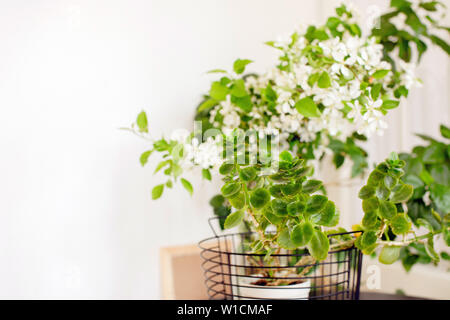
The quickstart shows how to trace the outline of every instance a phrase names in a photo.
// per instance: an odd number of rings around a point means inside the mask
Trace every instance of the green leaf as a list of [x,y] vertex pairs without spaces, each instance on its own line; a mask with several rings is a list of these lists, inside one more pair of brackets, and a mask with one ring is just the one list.
[[241,189],[241,184],[236,182],[230,182],[226,184],[221,188],[222,195],[226,198],[230,198],[236,195]]
[[222,206],[223,206],[225,199],[222,195],[216,195],[212,197],[209,203],[214,208],[218,208]]
[[246,167],[240,171],[239,175],[242,180],[248,182],[253,180],[257,177],[257,173],[255,169],[252,167]]
[[427,170],[423,169],[419,176],[422,181],[427,185],[430,185],[434,183],[434,180],[430,173]]
[[167,165],[171,164],[171,160],[167,160],[165,161],[161,161],[157,166],[155,169],[154,174],[155,174],[161,170],[161,169]]
[[273,211],[275,215],[280,216],[286,216],[288,212],[287,211],[287,203],[284,201],[280,199],[275,199],[271,201],[271,206]]
[[450,55],[450,45],[447,43],[442,39],[434,35],[432,35],[429,37],[432,42],[440,47],[449,55]]
[[140,132],[143,132],[148,133],[148,125],[147,116],[145,112],[146,111],[143,111],[139,113],[136,120],[136,123],[138,127]]
[[184,188],[188,191],[191,196],[192,196],[193,192],[193,188],[190,182],[187,180],[183,178],[180,179],[180,180]]
[[251,111],[253,107],[253,104],[249,95],[241,97],[232,96],[231,98],[231,102],[247,113]]
[[237,209],[241,209],[245,206],[246,200],[245,202],[245,197],[244,193],[241,192],[229,199],[231,206]]
[[384,200],[380,200],[379,203],[379,212],[382,218],[390,220],[391,219],[396,216],[397,212],[397,209],[395,205],[391,202]]
[[263,214],[264,216],[271,224],[276,225],[280,224],[283,220],[283,217],[281,217],[274,215],[272,210],[270,206],[266,206],[263,210]]
[[436,6],[440,3],[437,1],[431,1],[427,2],[423,2],[418,5],[428,11],[436,11],[437,9],[437,7]]
[[216,100],[212,99],[208,99],[206,100],[200,104],[197,110],[197,112],[200,112],[205,111],[210,109],[218,104]]
[[434,241],[432,236],[430,236],[425,244],[425,248],[426,252],[431,259],[437,262],[439,262],[440,259],[438,254],[437,253],[434,248]]
[[359,192],[358,197],[363,200],[366,199],[373,197],[375,193],[375,189],[373,187],[369,186],[366,185],[361,188]]
[[414,191],[412,186],[407,184],[405,184],[401,186],[396,190],[394,190],[392,195],[391,196],[390,201],[396,203],[404,202],[406,201],[412,196],[413,192]]
[[209,169],[202,169],[202,177],[207,180],[211,181],[212,179],[211,173]]
[[263,99],[264,99],[269,102],[276,102],[277,98],[277,94],[275,90],[273,90],[272,86],[269,84],[262,92]]
[[426,32],[427,28],[420,20],[414,11],[408,12],[406,21],[404,22],[411,27],[417,34],[422,34]]
[[370,93],[372,98],[374,101],[378,99],[382,86],[382,84],[381,83],[377,83],[373,85]]
[[390,225],[393,232],[396,235],[406,234],[410,229],[411,228],[411,224],[407,219],[404,214],[398,214],[390,221]]
[[336,29],[337,27],[341,22],[341,20],[335,17],[329,17],[326,23],[327,27],[331,29]]
[[227,217],[224,224],[225,229],[229,229],[237,226],[243,221],[245,214],[244,210],[239,210],[234,212],[233,212],[229,215]]
[[364,247],[369,247],[375,244],[378,239],[375,232],[373,231],[367,231],[363,233],[361,237],[361,245]]
[[161,197],[163,193],[164,189],[164,184],[162,184],[155,186],[152,190],[152,199],[155,200]]
[[220,167],[219,169],[219,173],[222,175],[226,175],[230,173],[234,170],[235,167],[234,164],[227,163],[223,163]]
[[282,198],[284,196],[281,189],[281,185],[274,185],[270,187],[269,191],[272,196],[276,198]]
[[376,79],[381,79],[385,77],[390,71],[391,70],[378,70],[374,73],[373,73],[372,77]]
[[302,192],[310,194],[318,190],[319,190],[322,185],[322,182],[318,180],[310,179],[312,180],[308,180],[303,184],[302,191]]
[[293,157],[291,153],[289,151],[285,150],[281,152],[279,156],[280,160],[285,161],[291,163],[293,161]]
[[437,211],[444,215],[450,213],[450,186],[443,185],[435,183],[435,184],[431,185],[430,190],[430,196],[432,200],[436,207]]
[[220,101],[225,100],[227,95],[229,91],[227,87],[219,82],[217,81],[216,81],[212,83],[211,88],[209,94],[212,98],[218,101]]
[[394,177],[387,175],[386,175],[383,180],[384,186],[390,190],[396,185],[398,180]]
[[384,184],[380,184],[377,188],[376,191],[376,196],[380,199],[386,199],[388,198],[390,194],[390,190],[387,188],[386,188]]
[[443,144],[433,144],[431,145],[425,149],[423,156],[423,162],[427,164],[440,163],[444,162],[445,160],[445,148]]
[[270,194],[266,189],[262,188],[258,188],[253,191],[250,197],[250,203],[254,208],[259,209],[265,206],[270,200]]
[[295,107],[299,113],[306,117],[310,118],[319,117],[321,113],[320,112],[317,106],[314,102],[309,96],[298,101],[295,105]]
[[240,74],[244,72],[247,65],[253,62],[253,61],[246,59],[238,59],[234,62],[233,69],[236,74]]
[[373,197],[365,199],[362,202],[362,207],[364,212],[366,213],[370,212],[375,211],[378,209],[379,205],[379,201],[376,197]]
[[231,90],[231,94],[236,97],[243,97],[248,95],[248,93],[245,87],[245,85],[244,80],[240,79],[236,80],[235,80]]
[[440,131],[441,135],[445,138],[450,139],[450,128],[446,127],[446,126],[441,124],[440,127]]
[[278,237],[277,241],[281,248],[288,249],[286,250],[291,250],[296,249],[297,246],[292,242],[288,229],[285,229],[281,231]]
[[227,73],[227,71],[222,69],[213,69],[206,72],[209,74],[212,73]]
[[393,162],[397,162],[399,161],[399,157],[397,153],[395,152],[391,152],[389,155],[389,160]]
[[397,99],[401,97],[402,96],[407,97],[409,93],[409,91],[406,87],[402,85],[403,86],[398,87],[394,92],[394,95]]
[[382,108],[385,109],[393,109],[399,106],[400,102],[401,101],[393,100],[385,100],[384,102],[383,100]]
[[367,185],[372,186],[377,186],[383,179],[385,175],[381,172],[377,170],[375,170],[370,173],[367,183]]
[[377,218],[377,214],[378,210],[373,210],[375,211],[370,211],[365,213],[362,221],[362,225],[365,230],[376,230],[378,227],[379,222]]
[[391,264],[398,260],[400,256],[401,247],[395,246],[389,246],[385,245],[382,249],[379,256],[379,261],[384,264]]
[[[376,242],[372,243],[370,240],[370,236],[372,233],[375,234],[373,231],[365,231],[362,235],[357,238],[355,242],[355,246],[361,250],[363,254],[368,255],[372,255],[376,248],[377,248],[377,244]],[[364,235],[366,235],[367,239],[364,239]],[[363,244],[363,240],[365,240],[364,242]]]
[[431,178],[432,176],[433,181],[439,184],[446,185],[450,185],[450,166],[434,165],[433,165],[430,170]]
[[307,203],[306,212],[309,214],[317,213],[323,210],[325,207],[328,201],[327,197],[322,195],[314,195],[308,199]]
[[320,260],[325,260],[328,255],[329,245],[329,241],[326,235],[322,232],[318,230],[314,230],[312,237],[308,245],[308,251],[309,249],[311,255],[317,260],[322,261]]
[[304,246],[308,244],[312,238],[314,231],[313,225],[310,222],[306,221],[304,222],[299,224],[294,227],[290,235],[292,243],[297,247],[302,246]]
[[310,75],[307,82],[310,87],[314,87],[313,86],[318,80],[320,76],[320,74],[318,73],[314,73]]
[[283,195],[288,196],[292,196],[296,194],[300,191],[301,185],[298,183],[290,183],[282,185],[281,184],[281,188]]
[[319,88],[327,88],[331,86],[331,80],[329,74],[325,71],[323,71],[320,75],[319,79],[318,80],[318,84]]
[[166,151],[170,147],[168,143],[164,139],[160,139],[162,140],[155,141],[153,145],[155,150],[159,152]]
[[449,230],[445,230],[444,233],[444,240],[447,246],[450,246],[450,232]]
[[140,158],[140,162],[143,167],[148,161],[148,159],[154,150],[149,150],[141,154]]
[[310,220],[318,225],[327,226],[329,226],[334,223],[332,223],[336,213],[336,209],[335,205],[332,201],[328,201],[325,207],[321,212],[314,214],[311,215]]
[[172,163],[171,167],[167,169],[163,172],[166,174],[170,174],[166,172],[168,169],[171,170],[173,176],[176,177],[180,176],[182,174],[183,170],[181,166],[175,163]]
[[295,201],[288,204],[287,207],[288,214],[291,216],[298,216],[302,214],[305,208],[306,207],[304,203],[300,201]]

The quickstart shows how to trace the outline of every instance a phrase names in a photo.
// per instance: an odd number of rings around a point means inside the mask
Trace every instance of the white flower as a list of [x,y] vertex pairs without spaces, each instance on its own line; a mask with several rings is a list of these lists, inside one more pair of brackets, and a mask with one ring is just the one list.
[[399,64],[401,72],[402,72],[401,77],[402,84],[408,89],[409,89],[415,86],[420,88],[421,84],[420,80],[416,77],[415,73],[416,65],[413,63],[407,63],[402,60],[399,60]]
[[224,124],[226,128],[233,129],[237,127],[239,127],[241,120],[239,113],[237,112],[238,108],[231,103],[231,99],[229,94],[226,98],[226,100],[221,102],[220,105],[221,109],[220,109],[219,113],[224,116],[223,120],[223,124]]
[[355,120],[360,118],[361,116],[361,107],[358,100],[357,100],[353,103],[349,103],[349,104],[352,108],[352,109],[347,115],[348,118],[351,119],[355,119]]

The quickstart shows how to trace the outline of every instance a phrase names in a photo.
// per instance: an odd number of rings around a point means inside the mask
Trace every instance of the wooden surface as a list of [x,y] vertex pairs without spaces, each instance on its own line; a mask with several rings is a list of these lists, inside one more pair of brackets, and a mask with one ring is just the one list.
[[428,299],[414,297],[410,297],[401,295],[389,294],[385,293],[365,292],[361,292],[360,295],[360,300],[426,300]]
[[161,248],[160,253],[160,263],[161,285],[162,299],[169,300],[176,300],[207,299],[206,288],[204,284],[204,278],[201,266],[200,250],[197,245],[188,245],[184,246],[176,246]]

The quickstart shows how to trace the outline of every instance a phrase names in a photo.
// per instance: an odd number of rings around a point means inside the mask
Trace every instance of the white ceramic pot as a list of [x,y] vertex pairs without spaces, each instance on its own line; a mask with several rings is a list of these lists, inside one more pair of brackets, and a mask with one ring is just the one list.
[[248,283],[240,281],[240,286],[236,293],[241,296],[240,300],[267,299],[271,300],[274,299],[281,299],[288,300],[286,299],[306,300],[308,299],[311,286],[310,280],[297,284],[281,286],[265,286],[250,284],[255,279],[249,278]]

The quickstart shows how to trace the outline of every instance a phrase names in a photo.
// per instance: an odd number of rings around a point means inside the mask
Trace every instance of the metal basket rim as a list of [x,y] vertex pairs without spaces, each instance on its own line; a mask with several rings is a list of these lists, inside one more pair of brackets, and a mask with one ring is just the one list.
[[[262,257],[266,254],[248,253],[234,252],[230,250],[221,250],[220,246],[210,247],[206,247],[204,243],[214,240],[218,241],[225,240],[229,237],[248,235],[255,234],[255,232],[249,231],[245,232],[232,233],[221,235],[215,235],[211,237],[205,238],[198,242],[197,246],[204,252],[209,252],[211,253],[222,254],[240,256]],[[301,253],[297,254],[293,253],[275,253],[271,256],[278,257],[295,257],[306,256],[311,255],[308,253]],[[364,231],[351,231],[347,232],[343,232],[339,233],[328,234],[327,237],[355,234],[362,234]],[[354,244],[350,247],[336,250],[328,251],[329,254],[333,253],[344,252],[354,249],[355,245]]]

